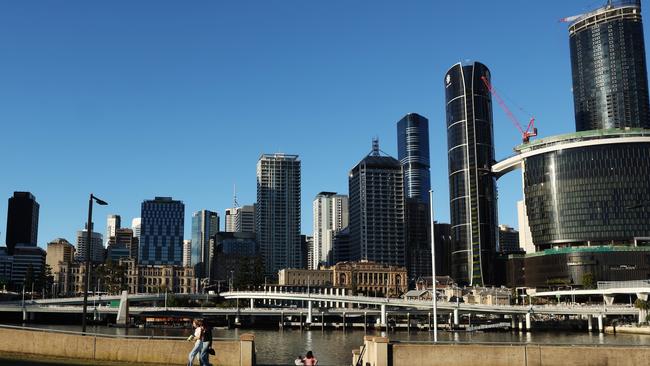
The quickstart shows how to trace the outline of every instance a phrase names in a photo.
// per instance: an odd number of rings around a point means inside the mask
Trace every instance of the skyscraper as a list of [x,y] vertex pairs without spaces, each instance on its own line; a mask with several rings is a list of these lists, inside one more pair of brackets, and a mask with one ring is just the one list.
[[256,232],[255,223],[255,205],[244,205],[244,206],[229,208],[225,210],[225,232]]
[[121,228],[121,219],[120,215],[108,215],[107,220],[107,224],[106,235],[105,240],[108,245],[109,238],[116,236],[116,230]]
[[335,234],[348,226],[348,207],[349,201],[347,196],[337,194],[334,192],[320,192],[315,198],[313,202],[313,247],[311,268],[317,269],[320,264],[330,265],[334,264],[333,259],[332,244]]
[[351,249],[350,256],[353,260],[361,259],[394,265],[405,266],[406,262],[405,233],[405,219],[403,179],[402,167],[399,161],[389,156],[381,156],[378,141],[374,139],[371,153],[359,162],[349,173],[349,225]]
[[[86,262],[86,255],[90,254],[90,261],[96,263],[100,263],[104,262],[105,253],[104,252],[105,248],[104,247],[101,233],[91,231],[91,242],[87,243],[87,224],[85,229],[78,231],[77,230],[76,241],[77,246],[75,256],[75,260],[82,262]],[[94,225],[90,224],[92,228]]]
[[183,267],[187,267],[191,266],[191,247],[192,241],[190,240],[183,240]]
[[133,234],[136,238],[140,239],[141,233],[141,218],[137,217],[139,218],[134,218],[132,219],[131,228],[133,230]]
[[615,0],[594,11],[578,16],[569,26],[576,131],[630,127],[650,128],[650,113],[644,39],[641,15],[641,0]]
[[115,230],[115,234],[109,238],[107,249],[107,257],[116,262],[120,259],[124,258],[135,259],[137,262],[138,254],[139,239],[135,237],[132,229],[128,228],[119,228]]
[[259,159],[257,165],[257,194],[256,223],[260,252],[265,264],[266,275],[276,276],[279,269],[287,268],[300,268],[304,265],[302,259],[300,234],[301,172],[301,164],[297,155],[277,154],[263,154]]
[[490,78],[490,72],[486,66],[477,62],[465,65],[458,63],[450,68],[444,79],[446,95],[446,112],[448,151],[451,228],[452,245],[451,252],[451,275],[458,283],[472,285],[485,285],[493,283],[491,267],[497,244],[497,202],[495,177],[490,174],[494,159],[491,94],[480,77]]
[[149,265],[163,265],[167,264],[181,266],[183,258],[184,206],[182,201],[174,200],[170,197],[155,197],[155,200],[144,200],[141,206],[141,232],[139,246],[139,260],[140,264]]
[[429,197],[430,183],[429,142],[428,119],[416,113],[410,113],[405,116],[397,123],[398,149],[398,158],[403,167],[404,173],[404,185],[405,197],[411,199],[415,199],[419,202],[429,203]]
[[406,211],[406,224],[407,266],[410,278],[417,278],[423,276],[431,276],[431,264],[430,211],[429,198],[430,182],[429,143],[428,120],[424,117],[415,113],[409,113],[397,122],[398,150],[398,158],[402,166],[404,174],[404,188]]
[[16,244],[24,244],[28,246],[37,246],[39,211],[39,205],[36,201],[34,196],[29,192],[14,192],[13,197],[9,198],[8,203],[7,223],[6,232],[6,242],[8,255],[13,255]]
[[208,277],[210,273],[210,268],[212,261],[210,256],[213,251],[210,245],[210,238],[214,236],[219,230],[219,218],[218,213],[207,210],[196,211],[192,216],[192,228],[191,251],[191,266],[194,266],[196,278],[201,278]]

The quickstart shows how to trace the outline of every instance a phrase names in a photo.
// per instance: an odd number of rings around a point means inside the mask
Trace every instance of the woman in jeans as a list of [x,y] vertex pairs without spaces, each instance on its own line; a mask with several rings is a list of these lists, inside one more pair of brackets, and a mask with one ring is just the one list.
[[[204,334],[203,321],[200,319],[193,320],[194,334],[187,339],[195,342],[194,346],[188,357],[188,366],[192,366],[195,357],[201,352],[204,347],[207,348],[210,342],[203,342]],[[204,359],[200,359],[200,366],[210,366],[202,360]]]

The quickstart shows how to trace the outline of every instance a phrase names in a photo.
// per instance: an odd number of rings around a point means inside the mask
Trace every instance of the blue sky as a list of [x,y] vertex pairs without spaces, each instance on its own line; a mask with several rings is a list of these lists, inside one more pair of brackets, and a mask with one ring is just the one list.
[[[85,221],[88,195],[91,191],[111,204],[95,210],[95,223],[104,233],[107,214],[121,214],[124,223],[139,215],[141,200],[167,195],[186,202],[186,235],[188,239],[191,213],[203,208],[222,212],[231,205],[233,187],[236,183],[240,204],[255,202],[255,164],[261,153],[281,152],[299,154],[302,161],[302,232],[312,232],[311,200],[320,190],[347,193],[347,173],[370,149],[371,137],[379,137],[382,150],[396,157],[396,122],[407,112],[417,112],[430,119],[432,185],[436,192],[436,219],[449,221],[446,141],[443,78],[447,69],[456,62],[469,59],[484,62],[492,71],[493,83],[516,112],[519,105],[536,116],[541,137],[574,131],[567,25],[557,20],[599,6],[603,1],[364,1],[335,0],[321,1],[28,1],[0,1],[0,215],[3,242],[8,199],[16,189],[33,192],[41,206],[39,237],[40,246],[59,236],[72,240]],[[520,177],[517,171],[499,180],[499,222],[517,226],[515,201],[521,198]],[[497,159],[508,156],[521,137],[495,103],[494,122]],[[528,115],[518,114],[523,123]]]

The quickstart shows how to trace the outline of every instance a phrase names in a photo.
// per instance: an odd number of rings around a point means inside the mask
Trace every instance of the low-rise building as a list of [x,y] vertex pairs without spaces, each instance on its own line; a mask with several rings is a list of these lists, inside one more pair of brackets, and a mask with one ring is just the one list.
[[408,290],[406,268],[401,266],[395,266],[366,261],[358,262],[342,262],[330,267],[318,270],[292,269],[284,269],[279,271],[279,286],[304,286],[341,288],[349,290],[353,293],[364,294],[374,296],[383,296],[398,297]]
[[167,291],[175,293],[195,293],[195,282],[194,269],[190,267],[167,265],[138,265],[135,260],[121,260],[120,264],[126,265],[126,281],[130,293],[154,293]]

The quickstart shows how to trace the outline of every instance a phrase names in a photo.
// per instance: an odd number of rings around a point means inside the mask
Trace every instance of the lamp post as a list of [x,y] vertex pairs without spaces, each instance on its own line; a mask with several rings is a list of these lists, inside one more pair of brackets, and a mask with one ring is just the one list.
[[91,244],[92,236],[92,213],[93,201],[100,205],[108,205],[108,203],[96,197],[91,193],[89,197],[88,217],[87,226],[86,248],[85,259],[85,281],[83,302],[82,319],[82,333],[86,333],[86,326],[88,291],[90,284],[90,259],[92,243]]
[[430,205],[431,227],[431,246],[432,286],[433,315],[433,328],[434,342],[437,342],[438,338],[437,329],[437,302],[436,279],[435,256],[435,229],[434,231],[435,224],[433,206],[433,191],[429,190]]

